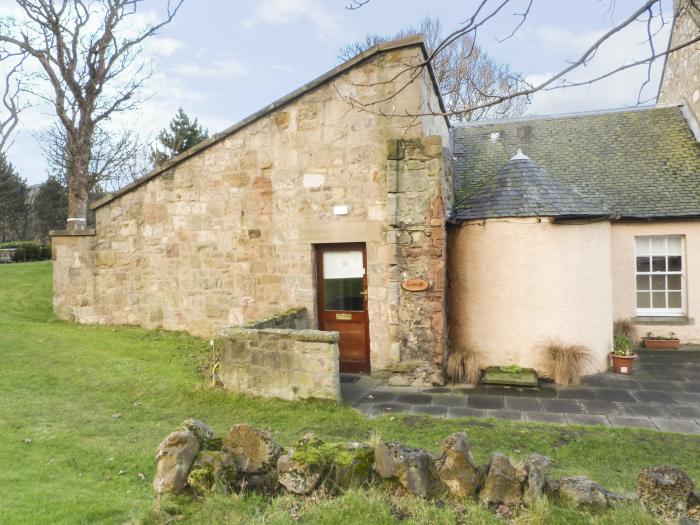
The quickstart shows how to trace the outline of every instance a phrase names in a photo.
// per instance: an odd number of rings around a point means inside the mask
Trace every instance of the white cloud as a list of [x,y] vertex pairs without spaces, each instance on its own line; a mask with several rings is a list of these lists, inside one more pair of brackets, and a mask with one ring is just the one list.
[[185,43],[177,39],[165,37],[152,37],[147,42],[147,49],[155,55],[163,57],[168,57],[173,55],[180,50],[185,47]]
[[293,72],[294,68],[292,66],[286,65],[274,64],[271,66],[274,71],[289,73],[287,72]]
[[329,11],[325,3],[315,0],[260,0],[255,8],[253,16],[243,20],[244,25],[251,27],[260,23],[265,23],[273,25],[289,25],[301,20],[307,20],[313,24],[321,37],[329,39],[336,38],[343,33],[343,27],[340,16]]
[[188,78],[224,78],[243,77],[250,74],[250,68],[237,60],[229,58],[230,59],[212,59],[206,63],[188,62],[175,65],[171,70],[176,74]]

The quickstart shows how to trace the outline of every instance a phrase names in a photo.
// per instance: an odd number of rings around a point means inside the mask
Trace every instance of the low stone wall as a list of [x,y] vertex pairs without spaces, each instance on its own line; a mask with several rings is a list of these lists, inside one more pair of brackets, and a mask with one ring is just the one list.
[[[226,388],[236,392],[259,396],[295,400],[314,398],[340,401],[338,333],[306,329],[299,329],[306,326],[307,315],[305,309],[297,309],[248,325],[226,330],[219,335],[215,343],[219,351],[219,377]],[[268,326],[291,326],[291,328],[269,328]]]
[[446,504],[476,500],[510,523],[524,507],[537,507],[545,496],[592,513],[602,511],[624,502],[639,502],[647,511],[668,521],[695,524],[700,516],[700,495],[695,489],[695,482],[680,468],[665,466],[643,468],[637,477],[637,496],[615,494],[594,481],[581,476],[554,478],[549,473],[551,459],[533,452],[520,464],[500,452],[492,452],[489,464],[480,466],[475,463],[467,435],[461,432],[445,437],[439,454],[393,442],[361,443],[325,443],[312,433],[306,434],[286,451],[269,431],[262,431],[246,424],[234,425],[226,435],[216,438],[212,429],[200,420],[189,419],[160,443],[156,456],[157,464],[153,487],[157,494],[193,494],[202,498],[214,493],[225,494],[253,490],[275,495],[282,489],[296,495],[308,495],[318,491],[336,495],[351,488],[379,485],[397,494],[406,493],[422,498],[442,501]]

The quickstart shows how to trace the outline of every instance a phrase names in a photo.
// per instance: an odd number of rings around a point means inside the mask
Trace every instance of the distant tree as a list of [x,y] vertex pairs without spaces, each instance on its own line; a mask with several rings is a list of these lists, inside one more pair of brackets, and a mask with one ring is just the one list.
[[68,192],[66,187],[58,177],[50,176],[45,182],[41,184],[34,199],[33,205],[36,221],[37,235],[42,239],[48,238],[48,231],[54,229],[65,229],[68,210]]
[[[506,95],[522,88],[522,83],[507,65],[500,64],[480,49],[476,44],[471,34],[465,34],[457,39],[449,46],[439,51],[431,63],[447,113],[451,119],[458,121],[469,121],[490,118],[514,118],[523,114],[527,104],[526,98],[506,98],[502,103],[495,105],[486,104],[493,98],[491,94],[495,92]],[[379,43],[416,34],[423,35],[428,53],[433,54],[444,39],[439,19],[426,17],[418,27],[409,27],[392,36],[367,35],[365,40],[348,45],[341,49],[339,59],[347,60]],[[471,111],[463,111],[468,108],[479,108]]]
[[11,163],[7,159],[4,154],[0,153],[0,242],[15,240],[20,240],[25,236],[29,212],[28,200],[29,190],[25,181],[19,177]]
[[176,115],[171,121],[168,128],[162,129],[157,138],[158,144],[152,151],[151,158],[154,165],[158,166],[162,164],[166,161],[192,147],[208,138],[208,131],[199,124],[197,119],[191,120],[180,106]]

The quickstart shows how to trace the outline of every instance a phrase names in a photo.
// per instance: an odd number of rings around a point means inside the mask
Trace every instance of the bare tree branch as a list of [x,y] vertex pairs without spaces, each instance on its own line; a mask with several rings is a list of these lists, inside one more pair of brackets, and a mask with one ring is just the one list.
[[356,10],[369,3],[370,0],[352,0],[350,4],[346,5],[346,9],[351,10]]
[[[516,117],[524,113],[526,98],[510,99],[503,104],[468,113],[463,110],[492,99],[491,92],[508,93],[520,89],[522,84],[517,75],[513,74],[507,66],[497,62],[476,45],[475,39],[476,35],[469,34],[461,37],[453,44],[437,54],[431,64],[446,110],[450,112],[454,120],[475,120],[500,116]],[[377,35],[368,35],[365,40],[342,48],[339,59],[346,60],[381,42],[416,34],[422,34],[429,54],[443,41],[441,26],[439,19],[425,18],[418,27],[408,28],[390,37],[384,37]],[[404,72],[412,82],[421,72],[421,67]],[[407,87],[410,82],[402,82],[403,87]],[[366,88],[369,84],[354,84]],[[390,93],[394,96],[398,93]]]
[[[616,23],[584,50],[578,58],[568,61],[567,66],[537,84],[530,84],[521,76],[514,78],[522,88],[505,92],[497,86],[487,90],[481,88],[481,84],[472,78],[463,80],[480,99],[462,108],[449,108],[445,111],[433,111],[411,116],[439,115],[455,118],[466,118],[470,115],[519,99],[527,99],[537,92],[589,85],[634,67],[647,65],[646,78],[640,86],[637,100],[641,104],[643,91],[650,83],[652,76],[652,67],[655,61],[696,43],[700,42],[700,33],[684,42],[675,45],[663,51],[658,51],[654,38],[668,22],[664,14],[662,0],[643,0],[627,17]],[[423,70],[430,65],[435,69],[441,53],[457,44],[460,39],[468,35],[476,46],[476,34],[479,29],[499,14],[509,4],[515,0],[482,0],[475,6],[471,15],[455,30],[435,45],[426,59],[404,68],[390,78],[374,84],[399,84],[389,93],[372,101],[346,97],[353,107],[380,114],[384,114],[378,107],[392,99],[417,78],[416,71]],[[625,63],[604,73],[585,80],[575,81],[568,80],[569,75],[589,65],[596,55],[615,35],[637,23],[645,23],[646,37],[644,42],[648,47],[648,54],[642,58]],[[521,18],[511,33],[499,41],[511,38],[520,30],[530,14],[534,0],[527,0],[523,10],[512,14]],[[687,6],[680,9],[698,8],[699,0],[688,0]],[[611,16],[615,8],[615,2],[611,0],[607,9]],[[353,3],[356,9],[366,5],[370,0]],[[658,21],[658,27],[654,28],[655,21]]]
[[[149,170],[148,159],[148,144],[131,128],[125,128],[119,131],[104,129],[98,126],[95,130],[90,150],[90,157],[88,173],[88,193],[90,194],[116,190],[137,179]],[[68,170],[69,166],[66,144],[67,140],[65,127],[56,122],[52,127],[40,133],[37,137],[46,158],[48,175],[60,178],[67,188],[69,178]]]
[[[20,56],[19,60],[13,65],[5,75],[2,96],[2,101],[6,114],[0,118],[0,154],[4,154],[10,146],[12,142],[14,132],[19,122],[19,115],[27,106],[26,102],[22,102],[20,99],[25,89],[22,79],[19,78],[25,58],[24,56]],[[8,60],[16,57],[5,55],[1,60]]]
[[0,21],[0,52],[20,53],[40,66],[42,79],[52,92],[50,97],[39,87],[32,91],[37,97],[51,100],[62,128],[66,153],[65,161],[69,194],[69,228],[82,229],[85,225],[91,162],[96,156],[90,149],[99,142],[100,126],[116,113],[133,109],[139,102],[138,95],[150,75],[149,63],[136,60],[143,42],[173,20],[185,0],[167,0],[165,15],[162,20],[136,32],[131,20],[145,0],[64,0],[57,2],[46,0],[15,0],[25,16],[23,20],[8,18]]

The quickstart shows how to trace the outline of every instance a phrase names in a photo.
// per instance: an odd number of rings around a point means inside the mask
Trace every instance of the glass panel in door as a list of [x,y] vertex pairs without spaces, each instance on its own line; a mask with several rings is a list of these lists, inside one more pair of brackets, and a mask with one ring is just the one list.
[[329,251],[323,252],[323,307],[325,311],[364,311],[363,281],[364,277],[363,254],[362,250],[352,250],[350,251]]

